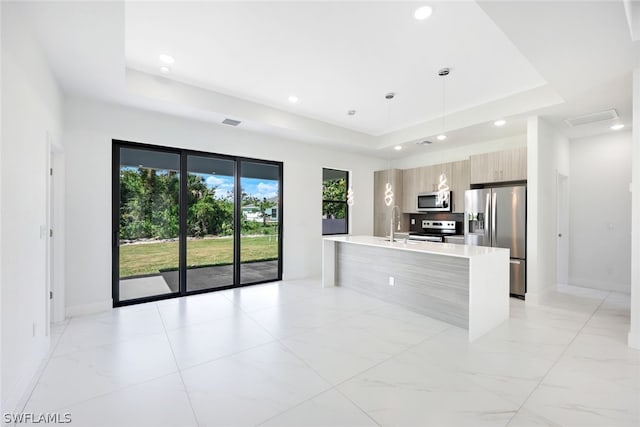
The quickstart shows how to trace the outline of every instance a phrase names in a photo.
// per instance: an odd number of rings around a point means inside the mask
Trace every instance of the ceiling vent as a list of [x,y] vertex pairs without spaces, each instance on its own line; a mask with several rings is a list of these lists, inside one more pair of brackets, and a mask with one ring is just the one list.
[[419,145],[427,145],[432,144],[432,141],[428,140],[423,140],[421,141],[417,141],[416,144]]
[[237,126],[242,122],[240,121],[227,118],[222,121],[223,124],[233,126]]
[[604,121],[613,120],[618,118],[618,112],[614,109],[604,111],[577,116],[565,119],[564,121],[569,127],[573,127],[580,126],[592,123]]

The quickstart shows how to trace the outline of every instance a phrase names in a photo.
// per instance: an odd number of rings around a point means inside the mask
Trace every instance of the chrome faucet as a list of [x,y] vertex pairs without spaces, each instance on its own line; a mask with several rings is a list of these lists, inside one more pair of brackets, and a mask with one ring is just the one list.
[[391,210],[390,223],[390,233],[389,238],[390,242],[395,242],[394,229],[396,216],[393,214],[397,212],[397,231],[401,231],[400,214],[399,206],[395,205],[394,205]]

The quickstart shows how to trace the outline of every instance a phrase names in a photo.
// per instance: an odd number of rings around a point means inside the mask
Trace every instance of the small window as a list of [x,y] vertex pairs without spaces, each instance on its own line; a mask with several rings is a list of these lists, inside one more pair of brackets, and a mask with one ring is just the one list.
[[347,192],[349,187],[348,176],[348,171],[323,168],[322,203],[322,227],[323,235],[344,234],[348,234],[348,217],[349,211],[347,201]]

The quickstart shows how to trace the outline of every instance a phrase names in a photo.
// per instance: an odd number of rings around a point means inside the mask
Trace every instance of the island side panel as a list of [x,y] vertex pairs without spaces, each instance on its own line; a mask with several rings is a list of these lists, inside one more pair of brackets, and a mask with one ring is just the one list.
[[334,287],[336,274],[335,270],[336,262],[336,243],[335,241],[323,239],[322,264],[322,287]]
[[470,260],[470,269],[469,328],[469,342],[477,339],[509,318],[509,292],[510,288],[509,251],[505,249],[481,256],[475,257]]
[[[336,247],[336,285],[348,288],[401,305],[412,310],[468,330],[469,320],[469,259],[460,257],[455,257],[337,242]],[[396,281],[394,286],[389,285],[390,275]]]

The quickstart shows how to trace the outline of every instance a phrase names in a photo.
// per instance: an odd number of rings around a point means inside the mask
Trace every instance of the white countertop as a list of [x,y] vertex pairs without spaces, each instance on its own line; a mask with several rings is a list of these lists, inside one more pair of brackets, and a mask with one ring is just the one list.
[[409,240],[406,244],[404,239],[394,242],[389,242],[382,237],[370,236],[336,236],[334,237],[325,237],[324,240],[326,240],[370,246],[431,254],[450,256],[456,257],[469,258],[495,253],[501,251],[509,251],[508,249],[465,245],[449,243],[443,243]]

